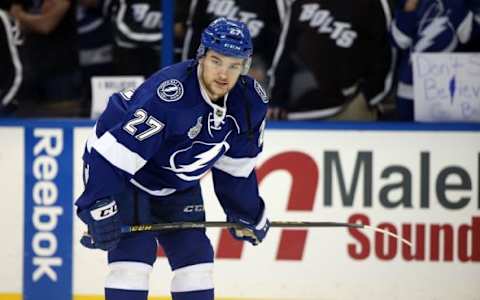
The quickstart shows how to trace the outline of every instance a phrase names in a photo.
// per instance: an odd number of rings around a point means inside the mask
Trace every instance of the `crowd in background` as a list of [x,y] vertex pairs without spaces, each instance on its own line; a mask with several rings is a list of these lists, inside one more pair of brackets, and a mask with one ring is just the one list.
[[[174,29],[176,62],[195,58],[201,32],[211,20],[221,16],[243,21],[249,26],[254,44],[254,53],[250,75],[262,84],[270,95],[269,119],[307,120],[356,120],[360,121],[393,120],[413,121],[413,96],[411,52],[480,52],[480,0],[199,0],[176,0],[175,4]],[[0,116],[19,117],[89,117],[91,101],[91,77],[96,76],[137,75],[147,77],[160,69],[163,19],[161,0],[2,0],[0,6]]]

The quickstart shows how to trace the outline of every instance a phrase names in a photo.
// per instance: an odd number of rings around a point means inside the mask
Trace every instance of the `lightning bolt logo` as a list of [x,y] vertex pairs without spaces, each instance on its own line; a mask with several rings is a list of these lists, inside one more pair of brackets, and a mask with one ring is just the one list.
[[213,158],[219,154],[223,145],[221,144],[217,144],[210,148],[210,149],[195,156],[196,161],[190,164],[180,165],[179,166],[178,171],[183,172],[192,172],[200,169],[206,166]]
[[443,17],[439,17],[432,19],[431,23],[426,26],[420,33],[421,37],[419,41],[415,44],[415,51],[420,52],[424,51],[434,44],[435,38],[448,28],[448,18],[444,16]]
[[[218,143],[207,143],[196,141],[188,148],[179,150],[173,153],[169,158],[170,167],[163,167],[166,169],[173,171],[180,178],[187,181],[191,181],[199,179],[207,173],[209,169],[208,166],[215,158],[219,157],[219,154],[226,152],[229,148],[229,144],[225,141]],[[180,158],[180,154],[187,154],[186,160],[188,160],[188,153],[191,152],[196,152],[197,147],[198,148],[205,150],[193,156],[193,162],[181,164],[176,163],[176,159],[186,161]],[[194,172],[200,171],[206,169],[197,175],[190,174]]]

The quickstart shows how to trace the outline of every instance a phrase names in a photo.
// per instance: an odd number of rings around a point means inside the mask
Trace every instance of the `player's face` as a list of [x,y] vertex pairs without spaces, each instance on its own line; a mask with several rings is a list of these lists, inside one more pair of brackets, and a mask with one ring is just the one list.
[[243,69],[244,59],[226,56],[212,50],[209,50],[205,56],[200,61],[201,70],[200,79],[206,90],[208,95],[213,102],[222,97],[232,89],[236,83]]

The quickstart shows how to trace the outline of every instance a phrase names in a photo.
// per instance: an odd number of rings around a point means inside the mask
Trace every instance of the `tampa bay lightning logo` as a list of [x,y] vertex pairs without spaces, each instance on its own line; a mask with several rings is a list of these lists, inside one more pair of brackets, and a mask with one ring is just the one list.
[[[433,1],[426,9],[421,19],[419,20],[418,31],[419,38],[414,47],[416,52],[422,52],[428,50],[432,45],[436,45],[436,47],[443,45],[443,49],[437,49],[438,52],[450,52],[454,50],[458,44],[458,38],[454,27],[449,18],[451,11],[446,9],[445,5],[440,1]],[[446,44],[439,44],[438,41],[441,38]]]
[[204,176],[210,169],[214,162],[224,154],[230,147],[228,143],[225,140],[219,143],[209,143],[198,141],[193,142],[189,147],[175,151],[170,157],[169,162],[170,167],[164,167],[164,168],[172,171],[181,179],[187,181],[192,181],[197,180]]
[[163,81],[160,85],[157,90],[157,95],[163,100],[169,102],[177,101],[178,100],[182,97],[184,93],[184,89],[182,84],[179,80],[175,79],[171,79],[169,80]]

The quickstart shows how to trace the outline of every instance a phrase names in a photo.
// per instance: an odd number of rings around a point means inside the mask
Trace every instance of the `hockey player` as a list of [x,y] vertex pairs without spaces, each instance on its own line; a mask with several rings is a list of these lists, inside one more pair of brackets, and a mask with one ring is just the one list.
[[149,275],[156,257],[157,242],[163,247],[174,274],[171,285],[173,300],[210,300],[214,298],[214,288],[212,279],[213,249],[203,229],[188,229],[154,233],[120,234],[120,224],[129,225],[143,223],[181,221],[203,221],[205,217],[199,180],[211,169],[215,191],[229,221],[241,224],[245,229],[230,231],[235,238],[248,241],[255,246],[263,240],[269,228],[269,223],[265,213],[265,205],[259,194],[254,167],[256,159],[262,149],[267,99],[266,95],[257,82],[246,76],[252,53],[250,33],[244,23],[219,17],[204,30],[196,59],[169,66],[156,73],[135,91],[128,90],[112,95],[106,109],[97,122],[92,135],[87,142],[84,155],[86,187],[76,202],[78,216],[87,225],[91,237],[85,236],[81,241],[83,245],[108,251],[109,273],[106,280],[105,293],[107,300],[147,300]]
[[452,52],[460,50],[462,45],[464,45],[470,41],[473,28],[473,14],[467,9],[465,0],[401,0],[395,12],[394,19],[391,32],[394,45],[400,50],[397,73],[398,81],[396,102],[398,114],[401,120],[409,121],[414,119],[413,88],[413,81],[411,57],[410,56],[412,52]]

